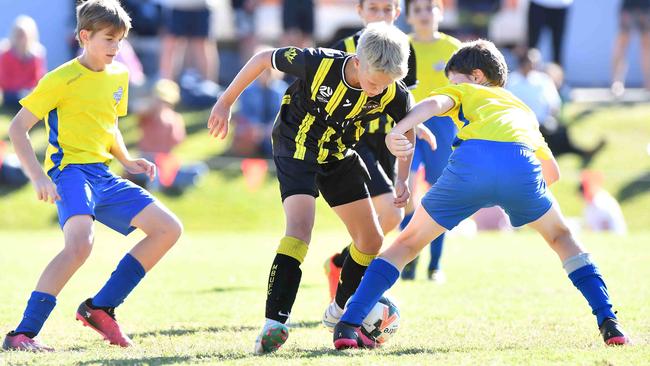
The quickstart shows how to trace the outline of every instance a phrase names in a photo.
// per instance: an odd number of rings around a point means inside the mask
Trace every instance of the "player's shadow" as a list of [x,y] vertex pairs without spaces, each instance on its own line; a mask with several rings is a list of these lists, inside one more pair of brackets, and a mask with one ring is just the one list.
[[213,332],[215,333],[232,332],[253,331],[258,329],[258,327],[252,326],[220,326],[218,327],[204,327],[182,328],[174,328],[162,330],[144,332],[131,334],[135,338],[141,337],[141,338],[162,336],[171,337],[178,337],[203,332]]
[[650,192],[650,172],[644,174],[625,184],[618,193],[617,197],[620,203],[622,203],[631,199],[638,195]]
[[[344,357],[348,358],[356,356],[362,357],[366,356],[368,352],[375,352],[378,350],[354,350],[342,351],[331,348],[322,348],[318,349],[298,349],[297,355],[292,355],[293,357],[306,359],[319,358],[324,356],[337,357]],[[434,348],[412,347],[407,347],[403,348],[392,348],[384,350],[379,349],[377,355],[393,355],[397,356],[402,355],[430,355],[454,352],[456,351],[448,348]]]
[[208,359],[216,362],[223,361],[230,361],[238,359],[248,358],[250,355],[242,354],[229,354],[225,356],[218,353],[207,353],[190,356],[170,356],[148,357],[135,358],[105,359],[105,358],[90,360],[77,363],[75,364],[80,366],[91,365],[117,365],[122,366],[149,365],[147,366],[157,365],[180,364],[192,364],[196,363],[200,360],[204,360]]
[[290,328],[302,328],[306,329],[311,328],[317,328],[322,327],[322,322],[320,321],[300,321],[298,322],[291,322],[289,325]]

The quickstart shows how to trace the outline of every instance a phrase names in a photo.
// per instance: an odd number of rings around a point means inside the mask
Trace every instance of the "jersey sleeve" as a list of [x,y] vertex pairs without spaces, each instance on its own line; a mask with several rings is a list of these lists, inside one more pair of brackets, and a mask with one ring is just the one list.
[[547,143],[539,130],[535,130],[534,144],[533,148],[535,151],[535,155],[541,160],[547,160],[552,159],[553,155]]
[[396,95],[387,106],[386,110],[386,114],[392,118],[396,123],[405,117],[411,109],[414,103],[414,99],[410,91],[406,87],[403,83],[399,82],[398,81],[396,89]]
[[416,63],[416,58],[415,51],[411,43],[409,43],[410,52],[408,60],[408,72],[404,79],[402,80],[407,87],[412,90],[417,86],[418,82],[417,78]]
[[27,96],[20,100],[20,104],[38,118],[43,119],[45,115],[58,106],[61,97],[64,93],[62,91],[64,84],[61,79],[56,74],[48,73],[39,81],[37,85]]
[[307,76],[307,67],[308,59],[314,55],[315,51],[314,49],[302,49],[294,47],[286,47],[284,48],[279,48],[274,51],[272,55],[272,62],[273,68],[296,77],[300,79],[305,80]]
[[444,113],[439,115],[444,116],[456,116],[458,113],[458,109],[461,103],[463,92],[462,85],[455,85],[451,84],[446,86],[438,88],[431,92],[430,96],[441,95],[447,96],[453,100],[454,106]]

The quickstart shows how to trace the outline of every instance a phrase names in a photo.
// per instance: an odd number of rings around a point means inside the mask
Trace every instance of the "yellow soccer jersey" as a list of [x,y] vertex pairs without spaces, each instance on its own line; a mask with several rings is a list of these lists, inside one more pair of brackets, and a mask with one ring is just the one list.
[[457,137],[461,140],[475,139],[504,142],[519,142],[528,145],[535,151],[537,156],[543,159],[549,159],[552,155],[546,143],[539,130],[539,125],[534,114],[530,108],[504,88],[496,87],[489,87],[467,83],[455,85],[450,85],[434,90],[431,95],[446,95],[454,101],[455,105],[443,115],[451,117],[459,130]]
[[128,72],[125,66],[116,62],[106,66],[105,71],[95,72],[81,65],[77,59],[73,59],[45,75],[31,93],[20,101],[21,105],[40,119],[44,119],[48,138],[44,167],[49,175],[55,169],[61,170],[69,164],[108,163],[112,158],[110,150],[114,142],[118,116],[124,116],[127,112],[128,88]]
[[412,90],[416,103],[428,97],[432,90],[447,85],[449,82],[444,72],[447,62],[451,57],[461,46],[461,42],[455,38],[444,33],[440,33],[440,38],[433,42],[419,42],[415,40],[413,35],[410,35],[411,40],[411,44],[415,52],[417,67],[416,65],[418,85]]

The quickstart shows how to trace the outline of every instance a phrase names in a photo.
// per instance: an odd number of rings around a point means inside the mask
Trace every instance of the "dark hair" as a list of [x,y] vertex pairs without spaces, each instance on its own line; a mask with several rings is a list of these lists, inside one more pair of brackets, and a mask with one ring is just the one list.
[[[366,1],[364,0],[359,0],[358,3],[359,6],[363,6],[363,3]],[[400,1],[398,0],[393,0],[394,4],[395,2],[398,8],[400,5]]]
[[493,43],[484,39],[479,39],[475,41],[464,43],[462,47],[450,58],[445,68],[445,74],[448,75],[450,71],[468,75],[472,74],[473,70],[477,69],[481,70],[491,84],[495,86],[503,87],[506,83],[508,70],[503,56]]
[[[432,5],[441,9],[444,9],[444,5],[442,0],[431,0]],[[405,0],[405,15],[408,16],[410,10],[409,10],[411,3],[412,3],[417,0]]]
[[79,3],[76,9],[77,24],[76,33],[76,37],[81,46],[80,31],[87,30],[93,33],[108,27],[112,27],[117,30],[124,31],[126,35],[131,27],[131,19],[117,0],[87,0]]

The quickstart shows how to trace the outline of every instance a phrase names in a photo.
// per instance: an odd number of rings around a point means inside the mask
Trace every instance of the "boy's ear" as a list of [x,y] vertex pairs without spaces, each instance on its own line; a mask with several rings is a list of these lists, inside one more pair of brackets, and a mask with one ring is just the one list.
[[486,76],[485,75],[482,70],[478,69],[474,69],[473,71],[472,69],[472,78],[475,83],[479,84],[483,84],[487,81],[488,81]]
[[83,44],[89,41],[89,40],[91,33],[89,30],[83,29],[79,31],[79,39],[81,42]]

